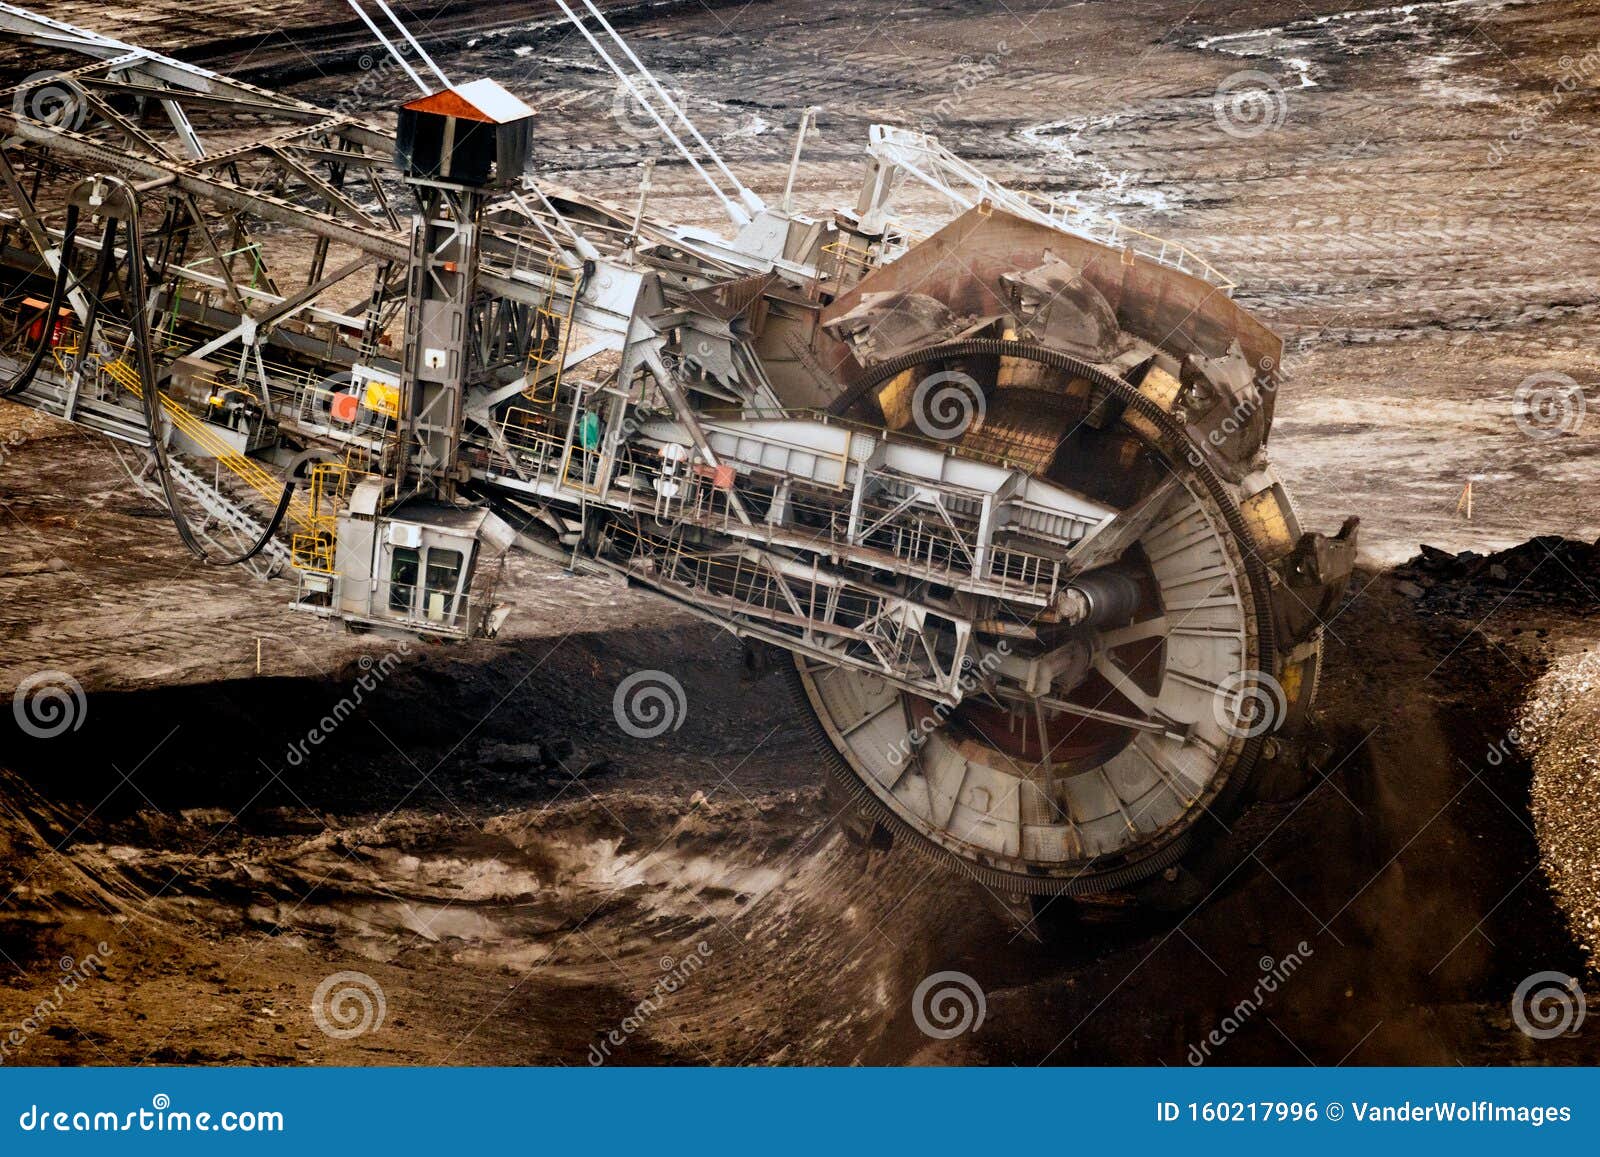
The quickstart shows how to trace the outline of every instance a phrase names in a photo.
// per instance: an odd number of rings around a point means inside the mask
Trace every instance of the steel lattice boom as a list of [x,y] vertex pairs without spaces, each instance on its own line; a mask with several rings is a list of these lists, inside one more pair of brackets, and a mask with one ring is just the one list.
[[[489,79],[453,84],[380,3],[424,65],[395,133],[0,3],[0,31],[38,54],[35,74],[0,99],[0,375],[16,400],[153,452],[151,470],[189,547],[212,562],[255,542],[264,571],[292,567],[297,608],[365,628],[460,638],[499,630],[498,559],[513,548],[620,575],[791,661],[790,679],[839,776],[875,824],[1015,895],[1118,890],[1175,868],[1222,816],[1247,804],[1260,766],[1302,760],[1293,738],[1315,694],[1320,618],[1339,596],[1354,560],[1354,522],[1332,539],[1304,531],[1266,455],[1282,345],[1228,296],[1233,285],[1187,249],[1000,185],[924,136],[875,128],[860,202],[819,216],[770,206],[738,179],[592,3],[566,12],[726,208],[735,232],[722,238],[541,181],[528,167],[537,131],[531,108]],[[952,216],[933,236],[915,240],[893,220],[893,191],[908,174],[948,194]]]

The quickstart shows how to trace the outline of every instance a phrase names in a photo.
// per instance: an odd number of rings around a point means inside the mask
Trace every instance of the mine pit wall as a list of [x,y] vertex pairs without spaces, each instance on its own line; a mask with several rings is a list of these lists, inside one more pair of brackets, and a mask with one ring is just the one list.
[[[269,769],[311,780],[326,779],[335,798],[357,765],[410,787],[419,777],[401,751],[426,768],[441,760],[471,768],[480,746],[521,744],[570,746],[595,761],[647,753],[614,720],[613,694],[623,677],[641,669],[664,668],[682,685],[688,707],[680,728],[650,747],[677,744],[686,752],[756,742],[770,734],[769,744],[798,741],[801,733],[785,705],[755,694],[728,674],[739,666],[740,645],[718,629],[692,621],[663,628],[620,629],[481,644],[438,646],[366,635],[364,652],[346,656],[326,675],[241,678],[124,690],[80,689],[65,718],[11,709],[12,688],[5,688],[7,710],[0,712],[0,765],[60,796],[92,804],[121,781],[109,766],[144,766],[137,780],[152,800],[125,791],[134,807],[169,806],[222,805],[232,793],[247,800]],[[334,807],[355,809],[382,806],[380,799],[356,790]]]
[[1539,845],[1541,867],[1566,918],[1573,937],[1585,954],[1591,974],[1600,975],[1600,804],[1600,648],[1558,661],[1532,688],[1519,720],[1516,740],[1532,757],[1530,803]]

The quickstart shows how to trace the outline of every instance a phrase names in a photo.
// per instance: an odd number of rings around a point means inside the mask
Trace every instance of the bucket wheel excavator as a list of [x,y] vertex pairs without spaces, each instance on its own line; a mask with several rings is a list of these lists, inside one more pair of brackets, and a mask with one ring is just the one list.
[[[1030,897],[1121,893],[1143,883],[1146,892],[1190,900],[1206,883],[1185,869],[1185,858],[1222,833],[1258,795],[1303,783],[1319,753],[1292,739],[1304,733],[1319,674],[1322,622],[1334,611],[1355,555],[1354,519],[1332,538],[1306,533],[1265,452],[1282,346],[1228,298],[1201,262],[1192,273],[1084,238],[1061,237],[1028,212],[1008,213],[992,198],[863,280],[824,311],[823,329],[844,347],[847,386],[831,410],[896,431],[944,440],[953,455],[1008,464],[1032,482],[1044,482],[1107,514],[1081,538],[1040,552],[1056,573],[1050,598],[1026,607],[1000,597],[971,607],[970,690],[953,706],[849,668],[796,661],[794,679],[836,777],[873,823],[869,836],[917,846],[973,874],[1004,904],[1030,909]],[[1023,542],[1001,534],[996,550]],[[924,154],[928,142],[898,140]]]
[[[731,631],[788,683],[866,839],[924,852],[976,879],[1015,911],[1041,897],[1126,895],[1198,900],[1215,839],[1251,801],[1304,783],[1322,636],[1355,561],[1355,520],[1330,537],[1304,529],[1266,450],[1282,369],[1282,342],[1232,300],[1232,283],[1189,250],[1058,198],[1004,187],[920,133],[874,127],[859,201],[821,215],[769,204],[739,180],[591,1],[558,2],[572,24],[729,215],[727,234],[653,219],[649,172],[631,208],[541,180],[534,111],[491,80],[455,85],[401,27],[378,34],[420,90],[392,131],[0,3],[0,30],[42,58],[0,106],[0,266],[10,314],[0,384],[13,398],[144,449],[188,548],[222,564],[208,532],[283,561],[298,609],[366,629],[457,639],[498,630],[497,559],[518,548],[626,578]],[[922,192],[917,234],[895,212],[911,187]],[[800,123],[789,187],[799,170],[811,112]]]

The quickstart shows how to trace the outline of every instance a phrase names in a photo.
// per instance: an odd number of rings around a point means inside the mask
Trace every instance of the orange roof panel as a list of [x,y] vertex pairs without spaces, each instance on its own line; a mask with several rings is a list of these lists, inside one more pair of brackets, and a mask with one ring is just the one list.
[[409,110],[451,117],[483,123],[493,123],[492,119],[474,106],[452,89],[444,89],[436,93],[410,102],[403,107]]
[[405,104],[406,109],[481,123],[498,124],[511,123],[533,115],[532,109],[493,80],[482,79],[460,86],[453,86]]

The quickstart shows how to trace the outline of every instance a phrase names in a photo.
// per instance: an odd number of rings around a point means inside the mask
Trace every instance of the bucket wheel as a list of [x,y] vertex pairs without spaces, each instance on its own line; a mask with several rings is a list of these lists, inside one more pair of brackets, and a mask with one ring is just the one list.
[[918,697],[865,672],[797,658],[792,677],[830,769],[882,831],[974,876],[1002,896],[1090,895],[1121,890],[1179,862],[1210,819],[1226,819],[1244,799],[1265,731],[1276,665],[1267,576],[1230,487],[1188,448],[1182,425],[1127,381],[1043,346],[1011,341],[970,341],[925,348],[875,368],[860,406],[878,405],[884,421],[912,432],[925,426],[906,406],[917,385],[935,375],[978,384],[977,417],[954,442],[960,452],[1000,456],[1120,510],[1097,567],[1081,580],[1082,613],[1057,624],[1014,617],[980,624],[979,664],[995,674],[953,708]]

